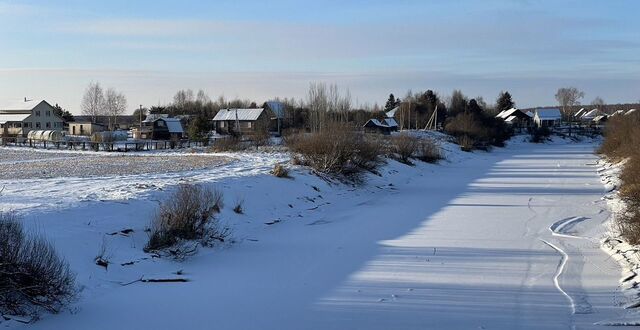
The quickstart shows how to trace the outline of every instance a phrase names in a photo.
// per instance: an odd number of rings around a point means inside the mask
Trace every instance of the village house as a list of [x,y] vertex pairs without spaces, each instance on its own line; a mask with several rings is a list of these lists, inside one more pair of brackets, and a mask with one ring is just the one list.
[[262,130],[268,130],[271,120],[270,111],[267,111],[263,108],[257,108],[253,109],[221,109],[212,120],[214,124],[214,130],[219,134],[228,135],[226,134],[249,135],[254,134]]
[[84,122],[102,125],[108,130],[110,127],[115,130],[127,130],[134,126],[139,126],[140,122],[140,118],[136,116],[130,115],[121,115],[116,117],[103,115],[96,116],[78,115],[74,115],[74,122]]
[[388,136],[392,132],[398,130],[398,125],[394,118],[390,117],[381,120],[375,119],[370,119],[363,125],[365,132],[372,133],[380,133]]
[[536,109],[534,113],[534,122],[537,127],[554,127],[560,125],[562,118],[561,111],[557,108],[551,108],[547,109]]
[[179,118],[170,118],[165,114],[149,114],[146,119],[142,121],[142,127],[133,135],[141,139],[162,140],[179,140],[183,138],[184,134],[184,129]]
[[532,118],[526,113],[516,108],[512,108],[510,109],[502,111],[495,117],[503,120],[512,127],[517,128],[527,128],[531,127],[532,123]]
[[64,128],[64,120],[55,114],[54,108],[44,100],[40,101],[26,100],[25,100],[0,107],[0,135],[5,136],[15,136],[26,137],[30,130],[51,130],[62,131]]
[[581,116],[579,117],[580,119],[580,121],[585,122],[587,123],[592,121],[597,117],[601,115],[601,112],[597,109],[591,109],[593,110],[583,112]]
[[77,121],[73,122],[68,122],[68,134],[70,135],[91,136],[93,133],[100,132],[107,130],[106,126],[99,123],[92,122],[88,121],[80,122]]

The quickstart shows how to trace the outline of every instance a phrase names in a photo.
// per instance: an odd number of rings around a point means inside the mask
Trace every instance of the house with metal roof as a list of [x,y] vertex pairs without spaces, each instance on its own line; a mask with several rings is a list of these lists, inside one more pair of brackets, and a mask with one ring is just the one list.
[[271,118],[268,111],[263,108],[252,108],[248,109],[221,109],[212,120],[214,125],[214,130],[219,134],[227,135],[228,134],[236,134],[240,135],[253,134],[260,130],[269,129]]
[[183,138],[185,132],[181,120],[178,118],[171,118],[164,114],[149,115],[142,123],[142,127],[140,129],[140,138],[144,139],[161,140],[179,140]]
[[560,110],[557,108],[551,108],[547,109],[536,109],[534,113],[534,122],[536,126],[541,127],[552,127],[557,126],[561,123],[562,117]]
[[0,135],[5,136],[19,136],[23,137],[27,136],[28,132],[32,130],[51,130],[62,131],[64,128],[64,120],[55,114],[55,109],[47,102],[43,100],[39,101],[27,100],[16,102],[11,102],[0,106]]

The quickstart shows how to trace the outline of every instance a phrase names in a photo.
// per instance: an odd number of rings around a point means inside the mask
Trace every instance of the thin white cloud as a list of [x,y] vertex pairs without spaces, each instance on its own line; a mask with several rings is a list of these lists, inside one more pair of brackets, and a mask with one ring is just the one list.
[[15,1],[0,1],[0,17],[6,17],[4,18],[26,16],[40,14],[46,11],[43,9],[45,8],[37,6]]

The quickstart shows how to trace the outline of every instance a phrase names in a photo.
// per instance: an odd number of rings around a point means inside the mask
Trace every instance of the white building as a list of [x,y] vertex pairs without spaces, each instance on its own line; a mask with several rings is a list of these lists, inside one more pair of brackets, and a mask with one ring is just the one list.
[[49,130],[62,131],[64,126],[64,120],[55,114],[54,108],[50,104],[43,100],[39,101],[23,100],[25,101],[11,103],[0,106],[0,135],[7,136],[26,136],[30,130]]
[[534,115],[534,122],[537,127],[553,127],[559,125],[561,122],[562,116],[560,110],[556,108],[552,108],[550,109],[536,109]]

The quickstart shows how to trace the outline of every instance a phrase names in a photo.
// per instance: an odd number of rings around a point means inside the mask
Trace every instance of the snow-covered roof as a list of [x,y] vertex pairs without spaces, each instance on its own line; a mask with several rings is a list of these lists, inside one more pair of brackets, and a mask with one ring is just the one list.
[[536,112],[536,116],[542,120],[558,120],[562,118],[560,111],[558,108],[552,108],[550,109],[537,109]]
[[609,117],[606,115],[600,115],[596,116],[593,120],[593,122],[599,122],[607,119]]
[[630,109],[629,111],[624,114],[627,115],[634,113],[635,111],[636,113],[636,109]]
[[383,127],[387,125],[383,125],[380,120],[376,119],[371,119],[366,123],[365,124],[366,126],[368,122],[370,122],[374,124],[376,126]]
[[597,109],[593,109],[583,114],[580,118],[585,119],[591,119],[595,118],[598,114],[599,110]]
[[34,108],[44,100],[26,100],[26,102],[23,98],[22,100],[11,100],[3,102],[0,105],[0,109],[3,110],[31,110]]
[[585,109],[586,108],[582,108],[573,116],[577,118],[578,118],[584,113]]
[[517,116],[510,116],[504,120],[506,121],[504,122],[510,123],[516,120],[517,118]]
[[31,115],[30,113],[28,114],[0,114],[0,124],[4,124],[7,122],[21,122]]
[[396,107],[391,110],[387,112],[386,111],[386,116],[389,117],[395,117],[396,112],[399,110],[399,106]]
[[511,116],[516,112],[519,110],[516,108],[510,108],[512,109],[505,110],[499,113],[496,117],[498,118],[505,119]]
[[619,110],[615,111],[615,112],[611,114],[611,116],[624,115],[625,111],[623,110]]
[[180,119],[176,118],[158,118],[164,120],[167,125],[167,127],[170,133],[184,133],[184,132]]
[[388,117],[390,118],[387,118],[383,121],[390,127],[398,127],[398,124],[394,118]]
[[264,110],[264,108],[258,108],[254,109],[221,109],[216,115],[213,119],[213,121],[231,121],[235,120],[246,121],[254,121],[258,119]]
[[156,121],[157,119],[164,118],[168,118],[169,115],[167,114],[148,114],[143,122],[146,123],[148,123]]
[[371,119],[366,122],[364,126],[367,126],[369,122],[373,123],[374,125],[378,127],[389,128],[393,128],[398,126],[397,122],[392,118],[387,118],[383,120],[373,119]]
[[106,126],[106,125],[101,123],[90,121],[82,120],[84,121],[75,121],[67,123],[70,125],[75,125],[79,124],[86,125],[91,125]]
[[266,103],[269,108],[273,112],[276,117],[281,119],[284,118],[285,114],[285,106],[282,102],[276,101],[268,101]]
[[529,110],[529,112],[528,110],[525,114],[532,118],[535,116],[534,112]]

